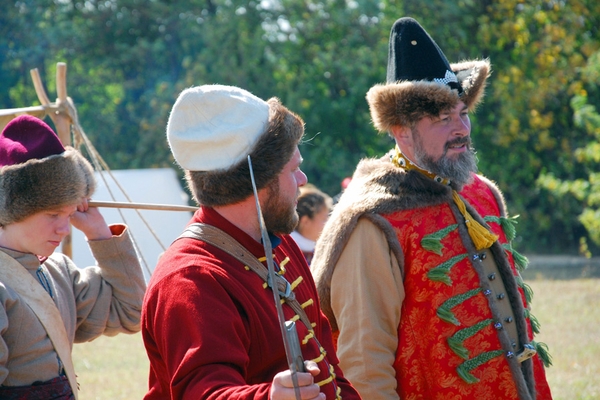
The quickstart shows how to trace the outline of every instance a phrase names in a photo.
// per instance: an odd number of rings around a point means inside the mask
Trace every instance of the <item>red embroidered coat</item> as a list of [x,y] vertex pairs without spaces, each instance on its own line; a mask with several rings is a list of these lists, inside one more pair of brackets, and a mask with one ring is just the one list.
[[[145,399],[267,399],[273,377],[288,367],[272,292],[258,275],[225,252],[196,239],[183,238],[174,242],[160,259],[150,281],[142,309],[142,335],[150,361],[150,388]],[[287,235],[282,237],[279,245],[273,241],[274,262],[281,268],[281,273],[290,283],[313,326],[307,327],[297,320],[296,324],[304,359],[317,361],[321,372],[315,379],[328,399],[359,399],[358,395],[342,374],[333,347],[330,325],[320,310],[319,303],[312,277],[302,254],[291,238]],[[194,216],[191,222],[201,222],[218,227],[237,240],[257,258],[264,257],[264,247],[210,208],[202,207]],[[284,303],[283,308],[286,320],[296,320],[297,316],[288,305]]]
[[[520,364],[516,356],[524,345],[534,341],[527,297],[531,292],[519,277],[515,261],[523,261],[508,243],[514,236],[513,222],[506,217],[501,193],[486,179],[478,177],[460,192],[470,214],[499,237],[489,250],[476,251],[467,232],[463,217],[453,201],[451,188],[435,182],[415,171],[407,172],[384,160],[367,160],[360,164],[349,188],[338,204],[319,241],[312,266],[323,308],[335,330],[346,325],[332,310],[331,285],[337,263],[344,252],[353,251],[347,243],[360,246],[361,239],[351,239],[352,231],[360,219],[366,218],[386,233],[387,245],[382,244],[383,251],[389,252],[403,271],[403,301],[396,306],[401,309],[397,331],[386,333],[398,337],[393,366],[396,376],[396,394],[400,399],[547,399],[552,398],[539,355]],[[368,275],[370,265],[344,265],[344,269],[364,268],[363,278],[375,281],[381,277]],[[365,325],[364,332],[355,332],[365,340],[377,340]],[[371,246],[366,252],[376,259],[375,253],[381,250]],[[371,365],[377,371],[385,366]],[[350,311],[341,318],[352,318]],[[366,309],[376,309],[374,304]]]

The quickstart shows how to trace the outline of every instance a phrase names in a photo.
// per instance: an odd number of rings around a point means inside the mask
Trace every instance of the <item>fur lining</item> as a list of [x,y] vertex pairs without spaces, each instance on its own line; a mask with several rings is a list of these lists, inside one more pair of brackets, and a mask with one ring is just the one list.
[[[304,133],[304,123],[302,119],[282,105],[278,98],[272,98],[267,101],[270,108],[269,124],[266,131],[260,138],[250,153],[256,185],[258,190],[268,185],[281,171],[291,158]],[[245,158],[229,169],[212,171],[186,171],[186,180],[194,199],[198,204],[208,206],[219,206],[238,203],[253,194],[248,162]]]
[[[461,99],[467,106],[470,111],[474,111],[481,101],[482,101],[487,80],[491,73],[491,65],[488,59],[484,60],[478,60],[466,61],[459,63],[451,64],[451,67],[457,76],[463,88],[464,93]],[[461,78],[465,75],[464,79]]]
[[403,209],[436,205],[452,201],[451,188],[436,182],[415,171],[407,171],[393,165],[389,160],[389,154],[380,159],[365,159],[359,163],[351,182],[335,207],[316,245],[315,254],[311,266],[321,304],[322,310],[328,318],[333,329],[337,330],[337,324],[330,305],[331,293],[331,278],[344,246],[360,218],[367,218],[376,225],[380,227],[388,239],[391,251],[395,254],[402,271],[404,256],[393,228],[385,218],[381,216]]
[[463,96],[459,97],[458,93],[446,85],[430,81],[402,81],[386,84],[377,84],[370,89],[366,96],[370,108],[371,116],[375,128],[381,132],[389,132],[394,125],[411,126],[425,116],[434,116],[445,110],[452,108],[460,101],[464,102],[472,112],[482,100],[487,79],[490,73],[491,68],[488,60],[470,61],[450,65],[456,74],[464,90]]
[[1,167],[0,172],[0,226],[5,226],[12,223],[20,221],[37,212],[70,204],[78,203],[82,197],[88,197],[95,191],[95,183],[92,165],[76,150],[68,146],[64,153],[47,157],[43,159],[31,159],[24,163]]

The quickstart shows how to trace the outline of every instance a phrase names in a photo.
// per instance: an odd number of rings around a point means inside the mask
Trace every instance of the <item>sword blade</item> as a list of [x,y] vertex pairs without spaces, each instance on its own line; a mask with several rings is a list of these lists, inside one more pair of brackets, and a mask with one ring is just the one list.
[[268,235],[260,205],[253,170],[250,154],[247,158],[249,167],[252,185],[260,227],[261,233],[261,237],[265,251],[265,255],[267,263],[268,273],[270,284],[273,292],[275,305],[277,310],[278,319],[285,350],[288,366],[291,371],[292,381],[294,388],[296,400],[301,400],[297,376],[297,370],[292,349],[292,345],[289,340],[285,324],[286,322],[282,306],[280,300],[279,291],[277,287],[272,252],[272,245]]

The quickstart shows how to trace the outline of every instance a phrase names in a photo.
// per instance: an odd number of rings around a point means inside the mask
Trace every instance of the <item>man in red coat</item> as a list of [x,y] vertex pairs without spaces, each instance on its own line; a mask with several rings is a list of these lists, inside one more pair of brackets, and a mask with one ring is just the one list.
[[[145,399],[294,399],[296,395],[282,337],[272,289],[252,266],[266,260],[247,156],[251,158],[260,204],[273,248],[273,258],[277,274],[287,280],[301,310],[284,303],[283,312],[286,320],[296,322],[300,345],[307,371],[296,374],[301,399],[359,399],[358,394],[344,377],[335,354],[329,322],[321,311],[313,280],[302,253],[288,234],[296,225],[298,218],[295,209],[299,188],[308,181],[300,168],[302,159],[297,146],[303,134],[303,121],[274,98],[266,102],[240,88],[218,85],[206,85],[187,89],[181,93],[172,110],[167,127],[168,141],[176,161],[185,170],[186,179],[194,198],[201,207],[189,223],[219,229],[242,245],[238,252],[227,251],[194,237],[182,237],[175,241],[160,259],[149,284],[142,312],[142,335],[150,361],[149,390]],[[240,252],[246,255],[248,262],[238,261]]]
[[387,132],[395,141],[396,147],[381,159],[362,159],[319,239],[311,266],[319,292],[322,307],[338,335],[337,350],[342,368],[364,398],[389,400],[408,399],[502,399],[539,400],[552,398],[543,366],[550,362],[545,345],[534,340],[539,327],[531,312],[531,291],[519,275],[527,261],[512,248],[511,241],[515,238],[514,219],[509,218],[502,194],[491,181],[477,174],[475,154],[472,148],[470,114],[482,97],[490,69],[489,60],[473,60],[451,65],[435,42],[413,18],[401,18],[391,27],[387,83],[375,85],[366,93],[373,122],[379,132]]

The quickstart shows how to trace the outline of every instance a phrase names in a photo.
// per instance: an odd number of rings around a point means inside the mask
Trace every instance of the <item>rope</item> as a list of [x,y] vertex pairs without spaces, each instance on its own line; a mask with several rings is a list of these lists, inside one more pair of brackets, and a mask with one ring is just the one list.
[[[89,155],[96,170],[100,172],[100,175],[113,201],[117,200],[109,186],[104,173],[105,171],[110,176],[121,192],[126,198],[128,202],[133,202],[129,196],[112,173],[109,167],[98,152],[75,118],[72,118],[73,135],[75,139],[74,142],[79,147],[75,147],[79,150],[82,142],[84,143]],[[139,210],[135,208],[135,210],[139,217],[160,246],[163,251],[167,250],[165,246]],[[145,269],[150,277],[152,273],[145,258],[132,234],[131,236],[132,240],[137,252],[141,259]],[[128,223],[121,209],[117,209],[124,223]]]

